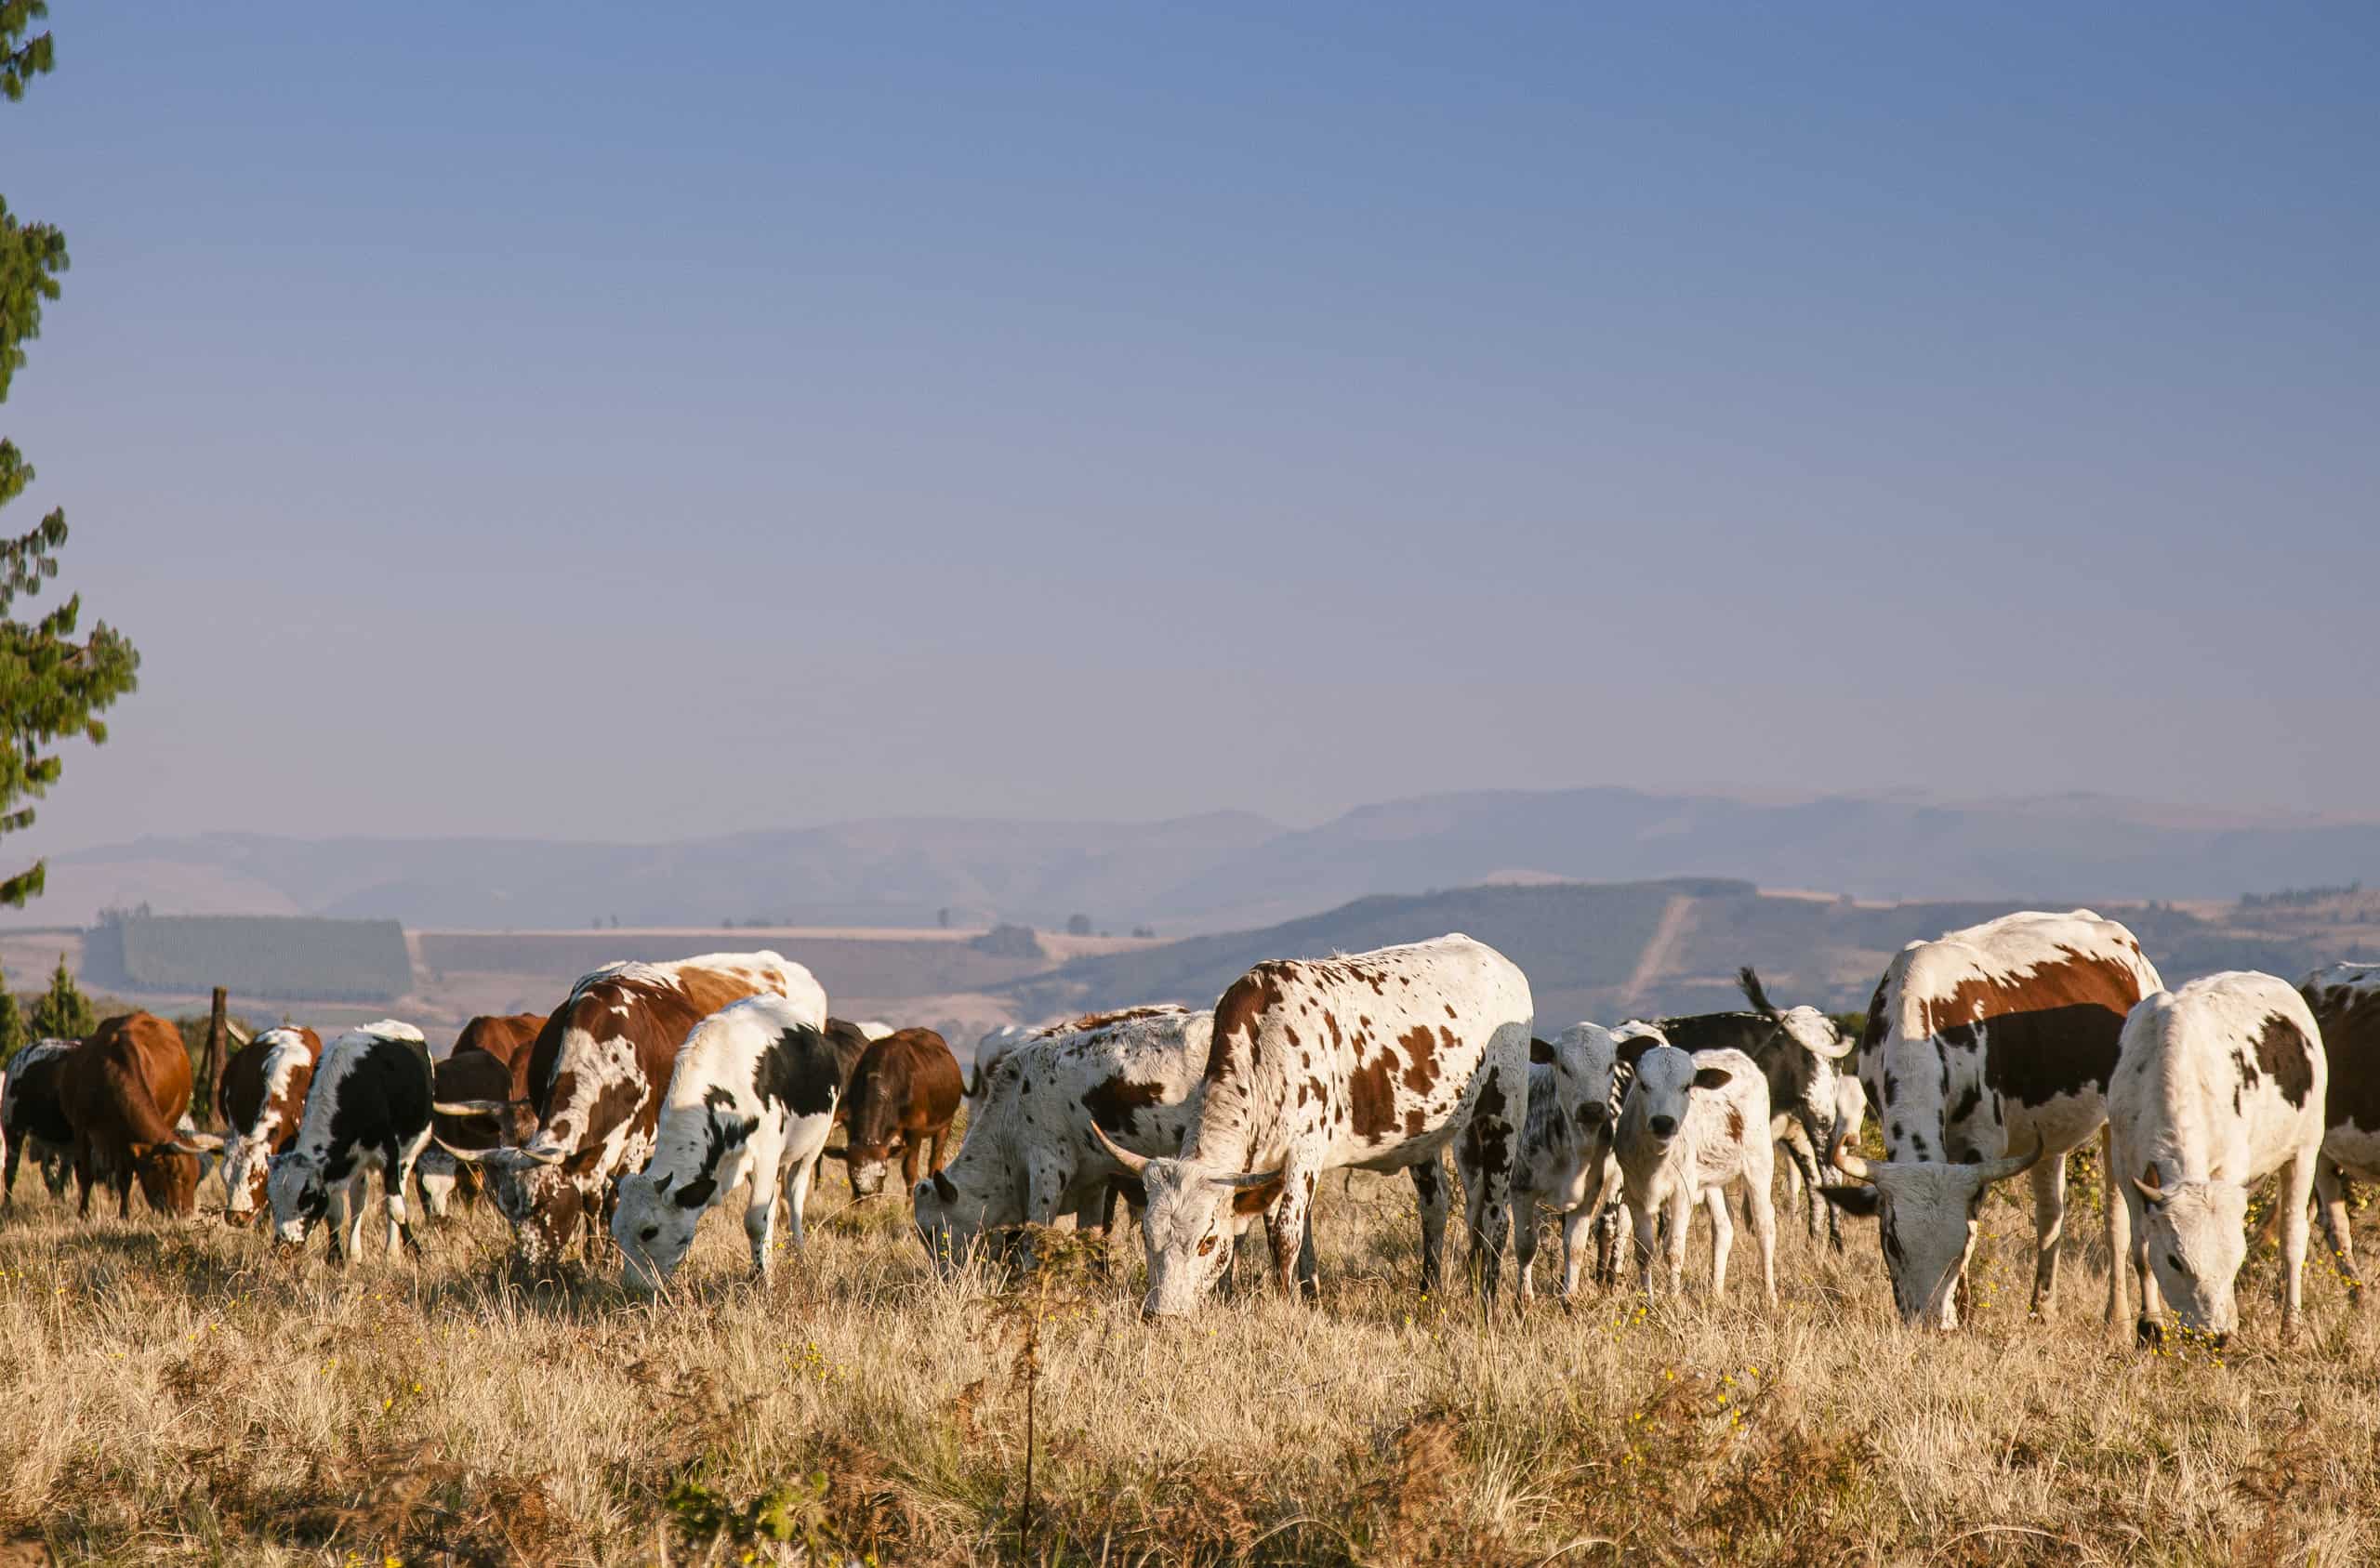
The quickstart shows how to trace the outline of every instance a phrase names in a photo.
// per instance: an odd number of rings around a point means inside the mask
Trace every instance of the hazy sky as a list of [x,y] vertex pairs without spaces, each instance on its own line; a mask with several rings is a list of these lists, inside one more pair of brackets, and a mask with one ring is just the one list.
[[0,115],[0,193],[67,230],[75,265],[0,419],[41,472],[7,525],[68,507],[67,582],[141,646],[146,668],[104,752],[76,747],[31,850],[201,828],[660,837],[879,813],[1160,816],[1233,805],[1303,821],[1360,801],[1444,787],[1603,783],[2000,793],[2073,789],[2360,812],[2380,809],[2380,731],[2366,705],[2380,661],[2380,7],[2207,7],[702,6],[58,5],[58,72]]

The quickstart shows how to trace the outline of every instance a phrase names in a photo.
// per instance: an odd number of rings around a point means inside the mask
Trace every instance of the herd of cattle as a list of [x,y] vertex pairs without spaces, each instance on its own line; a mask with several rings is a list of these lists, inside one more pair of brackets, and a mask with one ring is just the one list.
[[[371,1178],[385,1197],[389,1250],[420,1247],[409,1196],[434,1215],[484,1186],[530,1272],[615,1252],[630,1289],[658,1292],[684,1259],[702,1215],[741,1189],[754,1273],[769,1275],[781,1197],[797,1250],[814,1173],[830,1153],[844,1159],[854,1197],[879,1194],[899,1158],[919,1238],[945,1274],[980,1251],[1030,1266],[1027,1226],[1108,1227],[1120,1197],[1138,1218],[1146,1255],[1145,1316],[1186,1314],[1225,1276],[1241,1236],[1262,1223],[1283,1290],[1317,1289],[1310,1213],[1322,1176],[1346,1167],[1408,1173],[1421,1215],[1421,1287],[1437,1288],[1453,1193],[1442,1156],[1453,1154],[1475,1289],[1493,1301],[1510,1239],[1527,1299],[1542,1213],[1560,1218],[1566,1298],[1587,1269],[1615,1283],[1625,1227],[1645,1288],[1680,1289],[1693,1216],[1709,1216],[1712,1292],[1724,1291],[1739,1201],[1774,1299],[1776,1152],[1810,1229],[1841,1247],[1841,1216],[1872,1217],[1900,1317],[1944,1329],[1958,1325],[1983,1200],[1993,1183],[2029,1173],[2037,1219],[2033,1311],[2053,1308],[2069,1153],[2099,1137],[2109,1183],[2109,1323],[2123,1321],[2126,1272],[2137,1279],[2139,1333],[2159,1335],[2165,1304],[2187,1329],[2231,1332],[2251,1184],[2276,1176],[2285,1333],[2295,1326],[2311,1206],[2355,1294],[2345,1182],[2380,1176],[2380,965],[2334,965],[2294,987],[2263,973],[2219,973],[2169,992],[2123,926],[2083,911],[2017,914],[1906,947],[1890,963],[1856,1041],[1813,1007],[1777,1008],[1746,968],[1744,1010],[1603,1025],[1583,1021],[1539,1038],[1527,979],[1497,951],[1461,934],[1355,955],[1259,963],[1205,1010],[1155,1005],[985,1037],[968,1083],[940,1034],[834,1020],[811,972],[772,952],[607,966],[582,978],[552,1014],[475,1019],[440,1062],[412,1026],[385,1021],[323,1041],[288,1025],[243,1043],[216,1087],[226,1135],[192,1127],[190,1057],[175,1026],[144,1013],[108,1020],[86,1041],[41,1041],[9,1062],[0,1100],[8,1197],[29,1150],[59,1194],[72,1172],[86,1216],[95,1183],[186,1216],[211,1167],[235,1227],[268,1210],[275,1243],[294,1248],[323,1222],[334,1261],[357,1252]],[[1885,1153],[1870,1161],[1853,1150],[1872,1115]],[[964,1140],[945,1164],[943,1145],[965,1102]]]

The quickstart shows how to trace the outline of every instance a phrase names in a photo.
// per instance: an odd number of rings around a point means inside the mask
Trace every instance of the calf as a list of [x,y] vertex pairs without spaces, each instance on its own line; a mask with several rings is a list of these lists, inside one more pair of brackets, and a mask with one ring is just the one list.
[[[2066,1156],[2106,1126],[2105,1087],[2113,1070],[2125,1015],[2162,983],[2130,931],[2085,909],[2063,914],[2023,912],[1906,947],[1893,959],[1871,1004],[1858,1070],[1884,1134],[1886,1159],[1872,1164],[1839,1148],[1833,1163],[1859,1184],[1823,1190],[1851,1212],[1874,1215],[1897,1310],[1905,1323],[1955,1328],[1982,1201],[1990,1183],[2030,1170],[2038,1231],[2032,1311],[2046,1316],[2052,1311],[2065,1206]],[[2111,1258],[2126,1256],[2127,1210],[2111,1188],[2106,1205]],[[2122,1270],[2109,1270],[2109,1323],[2122,1321]]]
[[0,1087],[0,1140],[5,1140],[5,1202],[13,1206],[13,1191],[22,1158],[30,1151],[42,1170],[44,1180],[53,1199],[62,1195],[72,1168],[73,1132],[60,1099],[60,1079],[65,1057],[82,1045],[78,1040],[47,1038],[21,1047],[6,1063],[5,1087]]
[[296,1140],[269,1164],[267,1189],[275,1242],[284,1251],[301,1246],[314,1223],[326,1219],[329,1258],[336,1265],[360,1251],[367,1175],[379,1171],[388,1214],[387,1252],[393,1257],[400,1241],[416,1256],[422,1250],[404,1195],[415,1164],[431,1139],[432,1069],[424,1037],[413,1025],[386,1020],[344,1033],[324,1050],[316,1067]]
[[[1567,1028],[1551,1043],[1540,1042],[1545,1060],[1531,1062],[1527,1120],[1513,1179],[1520,1298],[1526,1303],[1533,1292],[1533,1261],[1539,1244],[1539,1208],[1562,1216],[1564,1301],[1574,1297],[1590,1231],[1622,1197],[1622,1179],[1611,1143],[1618,1100],[1619,1039],[1614,1032],[1587,1021]],[[1607,1242],[1596,1272],[1606,1278],[1610,1261]]]
[[2133,1008],[2122,1029],[2120,1056],[2109,1091],[2111,1173],[2122,1177],[2140,1295],[2139,1340],[2158,1342],[2161,1292],[2186,1328],[2213,1335],[2219,1346],[2238,1325],[2234,1284],[2246,1252],[2247,1184],[2285,1167],[2276,1203],[2281,1224],[2283,1337],[2294,1335],[2300,1306],[2309,1200],[2322,1147],[2328,1072],[2319,1024],[2301,995],[2285,982],[2263,973],[2230,971],[2195,980],[2176,993],[2155,992]]
[[2360,1302],[2363,1285],[2354,1261],[2348,1219],[2348,1179],[2380,1179],[2380,964],[2344,963],[2315,970],[2301,982],[2300,990],[2318,1022],[2328,1070],[2322,1159],[2317,1163],[2315,1189],[2326,1243],[2347,1283],[2351,1298]]
[[219,1081],[218,1102],[230,1130],[224,1139],[200,1140],[220,1143],[226,1196],[225,1219],[234,1227],[245,1227],[265,1206],[268,1171],[271,1157],[284,1151],[297,1137],[308,1092],[324,1048],[317,1033],[308,1028],[284,1026],[266,1030],[239,1049],[226,1066]]
[[[482,1165],[497,1207],[513,1230],[515,1266],[536,1274],[560,1262],[575,1235],[582,1239],[589,1259],[605,1238],[604,1213],[616,1177],[641,1167],[650,1156],[660,1103],[675,1057],[697,1022],[729,1004],[758,994],[786,996],[814,1029],[826,1023],[826,995],[807,969],[773,952],[709,955],[664,964],[616,963],[588,973],[544,1023],[530,1054],[527,1112],[536,1119],[529,1136],[516,1147],[450,1150],[456,1157]],[[442,1101],[442,1109],[459,1113],[505,1109],[500,1102]]]
[[1726,1188],[1741,1183],[1753,1235],[1761,1252],[1765,1299],[1775,1303],[1775,1224],[1770,1192],[1775,1156],[1766,1081],[1758,1064],[1742,1052],[1724,1048],[1691,1054],[1646,1035],[1621,1043],[1619,1053],[1634,1070],[1613,1140],[1633,1230],[1640,1277],[1648,1293],[1653,1289],[1657,1220],[1665,1219],[1669,1289],[1680,1291],[1693,1207],[1700,1200],[1710,1215],[1712,1230],[1712,1294],[1723,1295],[1733,1233],[1726,1198]]
[[1206,1070],[1213,1029],[1213,1014],[1163,1007],[1083,1020],[1090,1027],[1057,1026],[1011,1038],[980,1074],[961,1146],[949,1163],[913,1186],[913,1219],[930,1258],[945,1278],[957,1272],[985,1232],[1025,1225],[1048,1226],[1071,1214],[1079,1228],[1104,1224],[1115,1182],[1130,1177],[1131,1159],[1177,1154],[1191,1114],[1190,1100]]
[[1835,1117],[1836,1064],[1855,1049],[1829,1017],[1806,1004],[1779,1011],[1769,1000],[1754,969],[1748,966],[1739,970],[1739,983],[1752,1009],[1662,1019],[1657,1025],[1670,1043],[1693,1053],[1733,1048],[1752,1058],[1760,1067],[1768,1088],[1773,1140],[1783,1146],[1805,1203],[1808,1233],[1816,1238],[1823,1222],[1830,1243],[1840,1251],[1841,1240],[1836,1210],[1820,1196],[1820,1166]]
[[748,1186],[745,1220],[754,1275],[765,1283],[771,1275],[775,1202],[782,1188],[796,1251],[804,1245],[803,1215],[811,1177],[833,1125],[842,1071],[834,1046],[807,1011],[783,997],[761,995],[734,1003],[698,1023],[676,1059],[657,1122],[654,1157],[644,1171],[623,1177],[611,1230],[624,1258],[623,1282],[631,1291],[650,1295],[666,1284],[689,1250],[701,1215],[740,1185]]
[[875,1196],[882,1191],[891,1155],[900,1153],[904,1181],[913,1188],[920,1175],[921,1155],[926,1168],[940,1169],[944,1143],[964,1092],[956,1061],[942,1036],[932,1030],[904,1029],[870,1044],[852,1076],[845,1146],[841,1151],[854,1200]]
[[92,1184],[104,1178],[116,1189],[120,1218],[129,1218],[130,1192],[137,1178],[149,1205],[160,1212],[186,1216],[194,1211],[201,1148],[186,1144],[175,1124],[190,1106],[192,1086],[190,1057],[178,1027],[156,1016],[139,1011],[103,1021],[86,1046],[64,1056],[60,1077],[60,1101],[73,1131],[79,1214],[87,1218]]
[[1215,1008],[1213,1041],[1179,1157],[1152,1159],[1110,1150],[1143,1180],[1149,1198],[1143,1227],[1151,1281],[1144,1315],[1171,1317],[1193,1311],[1230,1262],[1224,1230],[1234,1194],[1260,1194],[1267,1207],[1276,1271],[1285,1289],[1310,1293],[1317,1284],[1306,1221],[1316,1184],[1329,1169],[1409,1170],[1421,1206],[1423,1289],[1435,1289],[1449,1199],[1439,1158],[1451,1144],[1462,1177],[1477,1289],[1492,1302],[1510,1232],[1510,1178],[1527,1113],[1532,1003],[1526,976],[1501,954],[1463,934],[1330,959],[1260,963],[1226,991]]

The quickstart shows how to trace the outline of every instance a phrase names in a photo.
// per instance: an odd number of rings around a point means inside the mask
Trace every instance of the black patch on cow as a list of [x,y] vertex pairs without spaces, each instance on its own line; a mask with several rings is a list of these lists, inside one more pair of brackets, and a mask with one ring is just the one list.
[[[356,1059],[335,1084],[336,1101],[331,1109],[328,1147],[321,1152],[325,1180],[341,1181],[354,1170],[358,1151],[369,1149],[377,1153],[412,1144],[430,1127],[434,1079],[431,1063],[423,1042],[375,1035],[356,1048]],[[319,1087],[330,1074],[318,1073],[315,1082]]]
[[[849,1083],[849,1072],[841,1062],[838,1043],[826,1033],[801,1023],[784,1029],[755,1060],[751,1088],[758,1104],[783,1104],[795,1118],[825,1114],[836,1109]],[[718,1107],[733,1103],[732,1095],[724,1102],[706,1096],[706,1103]],[[711,1094],[724,1094],[725,1090],[714,1088]]]
[[1964,1124],[1979,1109],[1983,1092],[1978,1085],[1971,1084],[1959,1099],[1950,1114],[1950,1123],[1955,1124]]
[[2255,1043],[2255,1061],[2273,1079],[2283,1099],[2293,1107],[2303,1108],[2312,1087],[2311,1046],[2295,1023],[2279,1013],[2268,1015]]
[[[1166,1087],[1160,1082],[1139,1082],[1119,1072],[1106,1077],[1081,1095],[1080,1101],[1098,1126],[1112,1136],[1125,1137],[1133,1135],[1135,1112],[1162,1103]],[[1301,1104],[1309,1091],[1301,1086]]]
[[852,1074],[871,1042],[858,1025],[843,1020],[828,1018],[825,1034],[833,1052],[837,1066],[839,1094],[847,1100]]
[[[1986,1084],[2023,1107],[2041,1107],[2060,1095],[2103,1094],[2116,1064],[2124,1013],[2094,1001],[1998,1014],[1984,1022]],[[1972,1049],[1977,1025],[1961,1024],[1943,1029],[1940,1038],[1950,1049]]]
[[[717,1171],[721,1161],[747,1141],[759,1126],[757,1117],[722,1116],[715,1110],[708,1115],[706,1130],[706,1146],[699,1175],[676,1192],[674,1200],[681,1208],[697,1209],[707,1206],[718,1190]],[[818,1032],[809,1031],[814,1037]]]
[[1756,1058],[1782,1033],[1779,1023],[1756,1012],[1731,1011],[1660,1019],[1657,1024],[1673,1047],[1693,1053],[1732,1048]]

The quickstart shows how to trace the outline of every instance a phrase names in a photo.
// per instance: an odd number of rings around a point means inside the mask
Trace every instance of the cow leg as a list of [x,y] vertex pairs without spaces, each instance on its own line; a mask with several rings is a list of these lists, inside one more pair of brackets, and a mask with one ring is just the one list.
[[1689,1184],[1680,1180],[1665,1206],[1666,1232],[1662,1239],[1669,1290],[1672,1295],[1681,1295],[1695,1196]]
[[2334,1264],[2347,1286],[2351,1305],[2360,1306],[2363,1285],[2354,1264],[2348,1212],[2348,1189],[2343,1171],[2325,1157],[2317,1161],[2314,1185],[2325,1244]]
[[1533,1265],[1540,1244],[1540,1232],[1542,1221],[1533,1192],[1516,1192],[1514,1198],[1516,1220],[1514,1244],[1518,1273],[1517,1306],[1525,1311],[1533,1295]]
[[[2162,1338],[2162,1301],[2149,1256],[2149,1244],[2146,1232],[2145,1200],[2129,1180],[2123,1180],[2121,1194],[2110,1191],[2109,1205],[2121,1204],[2126,1218],[2126,1232],[2137,1241],[2127,1248],[2127,1257],[2112,1261],[2111,1272],[2121,1276],[2128,1264],[2137,1282],[2139,1312],[2135,1330],[2135,1343],[2144,1346],[2154,1344]],[[2113,1301],[2121,1302],[2121,1290],[2113,1293]],[[2110,1170],[2115,1169],[2110,1150]]]
[[[1704,1205],[1711,1217],[1712,1232],[1711,1294],[1713,1299],[1724,1298],[1727,1263],[1732,1250],[1733,1230],[1726,1187],[1714,1186],[1705,1191]],[[1750,1203],[1750,1182],[1746,1182],[1746,1205]]]
[[0,1206],[13,1207],[13,1192],[22,1157],[25,1139],[7,1140],[5,1157],[5,1193],[0,1195]]
[[2062,1234],[2067,1186],[2067,1162],[2062,1155],[2043,1157],[2032,1168],[2030,1176],[2036,1212],[2037,1250],[2035,1278],[2030,1311],[2045,1321],[2054,1314],[2059,1245]]
[[1438,1291],[1441,1285],[1445,1232],[1451,1205],[1447,1173],[1441,1159],[1435,1154],[1408,1167],[1418,1204],[1421,1234],[1421,1291],[1425,1296]]
[[806,1206],[816,1166],[816,1161],[803,1159],[791,1162],[785,1173],[787,1226],[791,1245],[798,1257],[806,1253]]
[[[1801,1121],[1789,1121],[1784,1137],[1777,1141],[1786,1150],[1787,1190],[1791,1200],[1805,1206],[1806,1232],[1813,1241],[1818,1238],[1832,1206],[1825,1202],[1819,1189],[1823,1179],[1812,1137]],[[1750,1222],[1752,1211],[1748,1202],[1745,1216]]]
[[97,1174],[90,1147],[86,1140],[77,1137],[73,1157],[73,1172],[78,1190],[78,1219],[87,1220],[89,1217],[90,1196]]
[[[2135,1206],[2137,1190],[2121,1177],[2113,1145],[2113,1126],[2111,1122],[2101,1128],[2100,1144],[2105,1219],[2109,1262],[2109,1278],[2106,1322],[2109,1329],[2120,1333],[2124,1315],[2123,1261],[2132,1256],[2131,1237],[2144,1218]],[[2143,1294],[2143,1319],[2147,1318],[2149,1296]]]
[[2285,1342],[2294,1339],[2302,1305],[2303,1266],[2308,1233],[2308,1206],[2317,1169],[2321,1160],[2319,1147],[2302,1148],[2284,1172],[2281,1195],[2286,1206],[2282,1215],[2282,1337]]
[[764,1285],[772,1280],[775,1216],[779,1194],[778,1169],[781,1149],[753,1150],[747,1155],[748,1193],[744,1220],[751,1259],[751,1275]]
[[[1511,1153],[1521,1141],[1521,1130],[1500,1110],[1489,1111],[1485,1105],[1475,1108],[1460,1141],[1459,1167],[1464,1189],[1471,1265],[1474,1286],[1485,1303],[1493,1304],[1500,1287],[1502,1266],[1514,1219],[1511,1192],[1513,1174]],[[1499,1095],[1492,1103],[1500,1106],[1511,1102]]]
[[1621,1284],[1621,1255],[1628,1226],[1628,1211],[1624,1205],[1606,1203],[1600,1206],[1593,1221],[1596,1250],[1595,1275],[1598,1285],[1608,1289]]
[[922,1176],[921,1166],[924,1151],[921,1141],[914,1137],[905,1139],[902,1153],[902,1168],[905,1190],[913,1190]]
[[[1777,1298],[1775,1267],[1777,1234],[1777,1219],[1773,1204],[1769,1201],[1770,1182],[1765,1179],[1756,1179],[1748,1183],[1752,1194],[1750,1224],[1761,1258],[1765,1301],[1773,1308]],[[1833,1205],[1825,1205],[1831,1213]]]
[[1567,1304],[1575,1299],[1580,1277],[1595,1219],[1594,1203],[1592,1196],[1562,1216],[1563,1269],[1562,1299]]
[[1267,1219],[1276,1280],[1284,1293],[1297,1299],[1307,1296],[1309,1285],[1319,1285],[1308,1277],[1310,1259],[1306,1231],[1314,1181],[1313,1174],[1293,1161],[1284,1167],[1282,1193]]
[[1640,1205],[1633,1196],[1628,1206],[1634,1244],[1633,1251],[1641,1287],[1648,1297],[1655,1293],[1655,1267],[1657,1232],[1655,1210],[1650,1205]]

